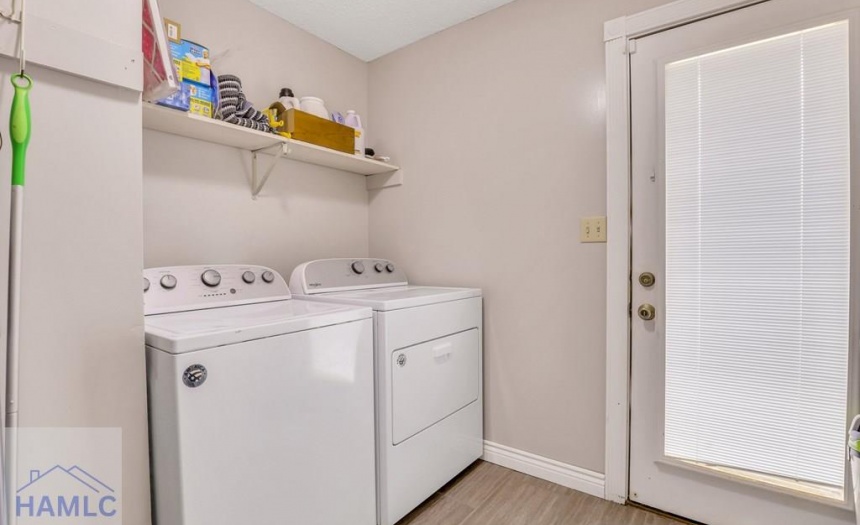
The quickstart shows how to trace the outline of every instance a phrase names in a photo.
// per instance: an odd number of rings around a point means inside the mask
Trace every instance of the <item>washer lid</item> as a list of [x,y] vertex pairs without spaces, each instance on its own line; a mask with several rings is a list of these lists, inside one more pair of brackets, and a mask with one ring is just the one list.
[[175,354],[237,343],[370,318],[373,312],[368,308],[298,300],[285,300],[272,302],[157,315],[150,315],[145,318],[145,340],[147,345]]
[[480,289],[468,288],[451,288],[408,285],[404,286],[319,294],[312,297],[316,300],[321,300],[361,306],[368,306],[377,311],[387,311],[428,305],[476,297],[480,297],[482,293]]

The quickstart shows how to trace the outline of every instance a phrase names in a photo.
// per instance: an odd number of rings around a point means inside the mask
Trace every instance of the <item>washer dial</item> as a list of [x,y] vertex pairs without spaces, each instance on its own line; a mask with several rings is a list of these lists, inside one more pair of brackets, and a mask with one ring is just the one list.
[[242,275],[242,279],[245,283],[250,284],[254,283],[256,278],[255,274],[253,272],[249,271],[245,271]]
[[163,288],[168,290],[173,289],[177,286],[177,281],[176,277],[170,274],[165,274],[167,275],[162,276],[160,280],[160,284]]
[[263,272],[261,276],[263,281],[267,283],[272,283],[274,280],[274,273],[268,270]]
[[357,274],[363,274],[365,270],[364,264],[360,261],[356,261],[351,264],[351,269]]
[[221,282],[221,277],[220,273],[212,269],[204,271],[201,277],[202,282],[207,286],[212,287],[218,286]]

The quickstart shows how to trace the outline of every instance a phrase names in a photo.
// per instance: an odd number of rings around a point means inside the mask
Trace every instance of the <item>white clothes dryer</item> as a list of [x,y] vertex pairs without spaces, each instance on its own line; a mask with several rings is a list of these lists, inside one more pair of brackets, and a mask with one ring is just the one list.
[[364,306],[373,308],[376,367],[377,453],[378,512],[380,525],[393,525],[482,455],[483,445],[482,342],[482,295],[480,289],[431,287],[410,285],[405,273],[386,259],[328,259],[304,263],[293,271],[289,285],[295,297],[332,304]]

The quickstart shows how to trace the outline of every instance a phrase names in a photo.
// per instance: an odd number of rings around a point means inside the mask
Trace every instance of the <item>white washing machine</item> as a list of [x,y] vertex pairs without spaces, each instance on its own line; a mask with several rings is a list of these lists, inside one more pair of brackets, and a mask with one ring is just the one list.
[[482,298],[480,289],[430,287],[409,285],[405,273],[388,260],[372,259],[330,259],[309,262],[297,267],[291,276],[290,287],[295,297],[333,304],[373,307],[376,356],[378,510],[380,525],[393,525],[482,455],[483,445],[482,348]]
[[369,308],[328,304],[292,299],[284,279],[271,269],[256,266],[187,266],[144,270],[146,344],[154,514],[156,525],[234,525],[238,524],[373,525],[376,521],[372,313]]

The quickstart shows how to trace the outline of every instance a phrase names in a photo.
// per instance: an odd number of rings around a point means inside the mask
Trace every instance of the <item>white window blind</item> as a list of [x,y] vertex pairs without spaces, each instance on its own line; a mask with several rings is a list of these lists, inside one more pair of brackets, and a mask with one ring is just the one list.
[[848,21],[819,27],[668,64],[665,69],[666,220],[666,362],[665,455],[673,457],[839,487],[843,486],[848,352],[850,163]]

